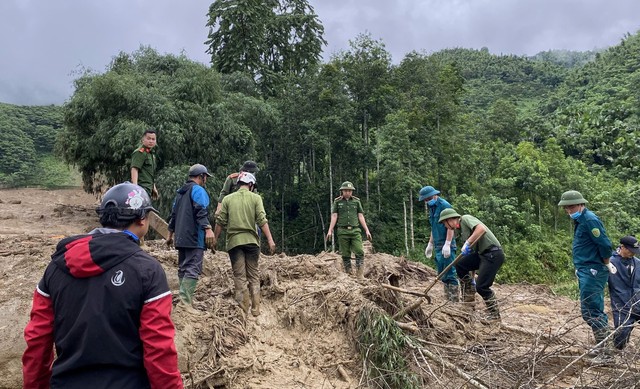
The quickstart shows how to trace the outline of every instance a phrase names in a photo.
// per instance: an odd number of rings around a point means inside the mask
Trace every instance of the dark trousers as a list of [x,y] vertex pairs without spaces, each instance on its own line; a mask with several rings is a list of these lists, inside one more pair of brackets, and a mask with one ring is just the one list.
[[472,271],[477,271],[476,288],[477,293],[485,300],[491,297],[494,293],[491,289],[497,273],[503,263],[505,258],[502,249],[497,249],[493,251],[486,251],[481,254],[473,253],[462,257],[455,266],[459,278],[470,277],[469,273]]
[[198,279],[202,271],[204,251],[204,249],[196,248],[178,248],[178,278],[185,278]]
[[614,342],[615,347],[620,350],[624,348],[628,342],[635,323],[640,321],[640,315],[635,314],[628,311],[623,311],[613,310],[614,324],[615,327]]

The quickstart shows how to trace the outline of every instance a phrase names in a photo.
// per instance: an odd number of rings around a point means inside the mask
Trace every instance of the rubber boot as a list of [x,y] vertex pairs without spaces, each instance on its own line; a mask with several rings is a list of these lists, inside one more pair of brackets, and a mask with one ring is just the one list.
[[364,265],[356,265],[356,276],[358,280],[364,280]]
[[346,274],[351,275],[352,275],[352,269],[351,262],[351,258],[343,258],[343,268]]
[[191,306],[193,302],[193,297],[197,284],[198,279],[188,278],[183,278],[180,284],[180,300],[185,304]]
[[447,300],[453,302],[459,302],[459,288],[457,284],[443,284],[444,289],[444,293]]
[[608,327],[598,329],[593,329],[596,345],[587,355],[593,358],[592,362],[598,364],[606,364],[610,363],[614,361],[614,354],[613,350],[611,346],[611,340],[606,338],[609,336],[610,331]]
[[496,297],[495,293],[492,292],[491,296],[489,298],[485,299],[485,303],[487,308],[488,314],[487,319],[490,321],[499,321],[502,319],[501,318],[498,301]]
[[252,287],[248,290],[250,291],[251,303],[251,312],[253,316],[259,316],[261,312],[260,311],[261,296],[259,287]]
[[234,278],[234,292],[235,296],[234,297],[236,301],[245,313],[246,314],[248,313],[251,302],[247,286],[246,281]]
[[462,296],[462,300],[464,303],[475,304],[475,296],[476,292],[475,285],[473,285],[472,281],[469,277],[465,277],[460,280],[461,290]]

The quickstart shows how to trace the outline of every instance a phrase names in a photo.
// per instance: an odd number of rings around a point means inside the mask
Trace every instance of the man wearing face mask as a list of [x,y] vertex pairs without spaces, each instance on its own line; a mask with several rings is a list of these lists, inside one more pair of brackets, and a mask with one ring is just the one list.
[[592,329],[596,342],[596,346],[589,355],[605,362],[612,357],[607,339],[610,333],[607,315],[604,311],[604,289],[609,277],[609,272],[616,272],[616,267],[610,263],[611,249],[611,243],[599,218],[585,207],[587,202],[579,192],[572,190],[563,193],[558,205],[563,207],[565,211],[574,222],[574,234],[572,248],[573,262],[575,267],[579,285],[582,318]]
[[[440,273],[452,262],[455,257],[456,251],[456,246],[454,238],[454,230],[448,229],[441,223],[439,223],[440,214],[444,209],[451,208],[451,205],[444,199],[439,196],[440,192],[432,186],[424,186],[419,193],[419,201],[426,203],[431,231],[429,242],[425,251],[425,255],[428,259],[432,257],[434,246],[436,250],[435,259],[438,273]],[[458,280],[456,274],[455,268],[451,267],[441,279],[443,283],[445,295],[448,300],[454,302],[458,302]]]
[[640,265],[640,260],[635,255],[640,254],[640,245],[637,239],[633,236],[626,236],[620,239],[620,245],[611,257],[610,262],[615,266],[616,271],[610,273],[608,282],[615,330],[614,339],[614,345],[616,349],[620,350],[624,349],[628,342],[635,322],[640,321],[640,276],[637,276],[637,270]]

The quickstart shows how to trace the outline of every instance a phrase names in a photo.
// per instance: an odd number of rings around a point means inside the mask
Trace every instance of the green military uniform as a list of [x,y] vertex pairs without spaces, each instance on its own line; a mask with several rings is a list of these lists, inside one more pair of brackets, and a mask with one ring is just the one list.
[[[361,231],[358,216],[359,213],[364,213],[360,199],[354,196],[347,200],[340,196],[334,200],[331,210],[332,213],[337,213],[337,235],[340,252],[343,260],[345,271],[351,273],[351,254],[354,253],[356,260],[356,265],[359,269],[363,264],[364,254]],[[346,186],[341,189],[351,189]]]
[[154,148],[138,147],[132,154],[131,161],[131,167],[138,169],[138,180],[137,184],[143,188],[151,196],[155,181],[156,165],[156,157]]

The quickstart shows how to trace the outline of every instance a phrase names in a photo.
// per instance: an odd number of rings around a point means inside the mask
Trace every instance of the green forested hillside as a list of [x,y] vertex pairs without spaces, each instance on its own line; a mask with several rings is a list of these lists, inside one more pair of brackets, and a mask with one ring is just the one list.
[[22,186],[29,185],[62,186],[71,184],[75,182],[72,171],[53,155],[56,137],[62,127],[63,122],[61,106],[18,106],[0,103],[0,186]]
[[[619,45],[598,53],[544,52],[532,58],[492,55],[486,50],[452,49],[430,54],[409,53],[395,66],[383,44],[366,35],[356,37],[348,50],[337,54],[327,63],[318,63],[314,50],[291,72],[266,66],[261,72],[270,72],[268,86],[239,62],[219,57],[237,54],[212,50],[212,62],[238,65],[213,69],[180,56],[161,55],[151,48],[116,55],[104,74],[88,73],[76,80],[76,91],[64,108],[64,127],[58,138],[59,155],[82,171],[85,188],[90,191],[128,178],[128,159],[145,127],[157,128],[159,141],[161,210],[166,217],[174,191],[185,178],[188,165],[202,162],[215,174],[207,189],[215,198],[226,175],[236,170],[245,159],[255,159],[261,167],[258,183],[278,247],[289,253],[316,252],[328,248],[324,238],[329,221],[329,207],[342,181],[352,180],[363,203],[376,250],[420,258],[429,234],[423,204],[417,202],[417,191],[426,184],[436,186],[458,211],[475,215],[490,227],[505,246],[507,261],[499,276],[501,281],[560,282],[572,279],[570,252],[571,227],[567,216],[556,206],[561,192],[571,189],[580,190],[604,222],[614,243],[624,234],[640,233],[637,149],[640,102],[640,34],[625,37]],[[35,152],[43,140],[22,131]]]

